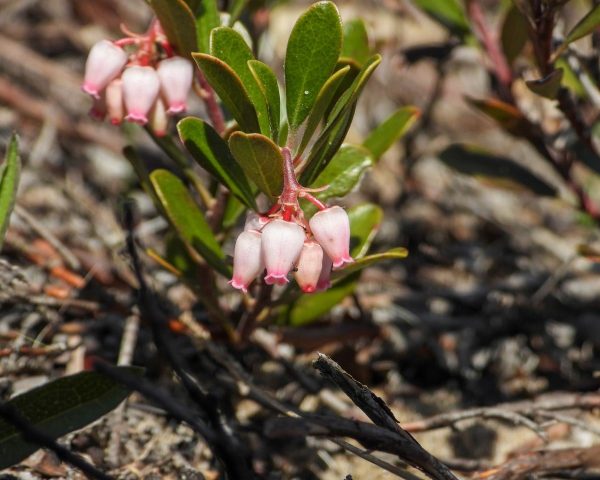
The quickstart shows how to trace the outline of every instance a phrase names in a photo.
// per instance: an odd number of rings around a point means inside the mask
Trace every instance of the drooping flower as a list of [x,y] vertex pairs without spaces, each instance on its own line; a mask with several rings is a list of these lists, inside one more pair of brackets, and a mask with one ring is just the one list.
[[245,294],[249,286],[256,277],[264,270],[264,266],[261,249],[261,234],[255,231],[244,231],[237,238],[234,250],[234,267],[233,276],[229,283],[235,288],[242,290]]
[[325,252],[331,259],[334,267],[338,268],[353,261],[349,253],[350,229],[348,214],[340,206],[332,206],[318,212],[309,221],[310,228],[316,240],[322,247]]
[[168,126],[168,118],[166,112],[164,103],[160,97],[158,97],[150,113],[150,125],[155,135],[159,137],[163,137],[167,134]]
[[151,67],[141,66],[133,66],[126,68],[122,76],[122,82],[124,103],[127,111],[126,121],[127,120],[143,125],[148,122],[148,115],[156,100],[160,89],[160,81],[155,69]]
[[106,98],[106,106],[109,119],[113,125],[118,125],[122,122],[124,115],[123,97],[122,88],[122,80],[118,78],[111,81],[106,88],[105,94]]
[[332,260],[324,253],[322,261],[322,265],[319,278],[317,284],[317,291],[323,291],[328,289],[331,285],[331,281],[330,281],[332,269]]
[[172,114],[185,111],[187,98],[193,79],[193,67],[190,61],[182,57],[175,56],[161,61],[158,65],[157,71],[160,79],[161,89],[163,95],[167,103],[168,107],[167,113]]
[[304,242],[305,236],[305,232],[302,227],[295,223],[279,219],[275,219],[267,224],[262,231],[262,249],[263,257],[267,271],[265,278],[266,284],[284,284],[289,282],[287,276],[300,255]]
[[318,285],[323,265],[323,257],[324,255],[322,247],[314,240],[305,241],[297,263],[297,269],[294,275],[297,282],[300,287],[304,292],[309,293],[315,292],[318,288]]
[[118,76],[127,62],[127,54],[122,48],[107,40],[103,40],[93,45],[86,61],[84,78],[84,82],[81,89],[98,100],[101,92],[109,83],[109,82]]

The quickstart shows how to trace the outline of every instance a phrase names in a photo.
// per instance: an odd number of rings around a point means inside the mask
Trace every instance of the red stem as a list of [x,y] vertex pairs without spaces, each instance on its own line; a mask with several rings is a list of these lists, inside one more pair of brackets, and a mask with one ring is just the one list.
[[209,117],[213,126],[219,135],[223,135],[226,129],[223,112],[218,103],[213,89],[208,82],[201,71],[197,69],[197,76],[200,86],[205,93],[203,99],[206,105]]

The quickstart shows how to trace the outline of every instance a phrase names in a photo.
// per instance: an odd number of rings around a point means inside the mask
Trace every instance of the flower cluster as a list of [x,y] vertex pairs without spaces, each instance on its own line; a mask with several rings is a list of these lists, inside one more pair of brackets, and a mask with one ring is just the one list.
[[[283,191],[276,204],[264,215],[251,214],[247,219],[244,230],[237,238],[234,250],[234,266],[233,277],[229,284],[245,293],[252,281],[266,269],[264,280],[267,285],[288,283],[288,275],[293,269],[295,278],[302,291],[309,293],[327,289],[330,285],[331,268],[340,268],[353,261],[349,253],[350,233],[349,217],[340,206],[327,207],[310,194],[311,190],[299,185],[296,179],[290,153],[287,148],[283,148],[284,160],[284,186]],[[298,202],[298,198],[304,198],[317,206],[319,210],[307,223]]]
[[94,98],[94,104],[90,113],[96,118],[103,119],[106,115],[113,124],[120,124],[123,119],[143,125],[149,122],[155,134],[161,136],[167,133],[168,116],[182,112],[186,109],[186,100],[193,81],[193,67],[191,62],[174,54],[158,22],[154,22],[146,34],[142,35],[128,34],[128,36],[113,42],[104,39],[93,46],[86,61],[84,80],[82,90]]

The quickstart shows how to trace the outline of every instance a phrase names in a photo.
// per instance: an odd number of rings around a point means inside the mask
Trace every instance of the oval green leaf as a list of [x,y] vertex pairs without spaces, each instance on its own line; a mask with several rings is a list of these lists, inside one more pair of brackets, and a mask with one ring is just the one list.
[[261,133],[265,135],[270,135],[270,123],[269,114],[265,97],[255,77],[252,73],[248,65],[249,61],[254,60],[254,56],[250,48],[241,35],[232,28],[226,27],[215,28],[211,33],[210,38],[210,54],[226,63],[239,77],[249,98],[255,109]]
[[376,161],[398,140],[403,136],[414,123],[420,114],[420,110],[416,107],[408,106],[399,109],[371,132],[363,144],[371,153]]
[[344,269],[334,272],[333,273],[333,280],[338,279],[362,270],[372,265],[383,261],[403,259],[408,256],[408,250],[402,247],[397,247],[384,252],[365,256],[348,265]]
[[563,70],[560,68],[554,70],[544,78],[536,80],[532,80],[526,81],[527,87],[536,94],[549,99],[556,99],[559,91],[562,86]]
[[210,33],[212,29],[218,27],[220,24],[220,17],[216,0],[186,0],[186,2],[190,8],[193,14],[195,19],[197,42],[197,51],[204,53],[209,53],[209,47]]
[[198,48],[198,43],[196,33],[196,25],[193,12],[184,0],[148,0],[155,13],[169,41],[181,55],[187,57]]
[[351,255],[354,259],[358,259],[364,256],[367,252],[376,234],[383,219],[383,212],[381,208],[374,204],[368,203],[364,203],[356,206],[348,210],[348,214],[350,223],[351,236],[350,241],[350,251]]
[[192,251],[198,254],[217,271],[225,276],[230,276],[230,270],[225,262],[225,256],[221,248],[201,211],[183,183],[178,177],[166,170],[159,169],[150,173],[150,179],[157,196],[160,201],[170,223],[181,239]]
[[322,86],[332,73],[340,54],[342,41],[342,28],[340,16],[335,4],[329,1],[322,1],[314,4],[298,19],[291,33],[287,46],[284,69],[285,75],[287,113],[291,131],[296,130],[308,115]]
[[347,65],[337,71],[325,82],[318,95],[314,105],[309,114],[303,136],[296,155],[301,155],[306,147],[324,116],[328,108],[331,104],[338,89],[345,77],[350,70],[350,66]]
[[528,39],[528,23],[525,15],[521,12],[517,6],[513,4],[508,10],[503,22],[501,34],[501,43],[504,54],[509,64],[512,64],[517,57],[522,51]]
[[358,18],[343,23],[343,40],[341,54],[342,57],[350,58],[357,61],[359,65],[364,63],[369,58],[371,54],[368,35],[365,23],[362,19]]
[[600,4],[596,4],[573,28],[568,34],[564,42],[567,45],[593,32],[600,24]]
[[181,140],[197,163],[219,180],[224,185],[249,208],[256,210],[255,199],[251,188],[243,171],[233,157],[227,144],[212,127],[199,118],[188,117],[178,122],[177,127]]
[[[98,419],[118,406],[131,391],[104,374],[87,371],[54,380],[15,397],[6,403],[14,408],[37,429],[53,438],[57,438],[84,427]],[[39,449],[37,445],[25,441],[17,429],[0,418],[0,470],[18,463]],[[131,367],[116,367],[120,370],[130,373],[140,374],[142,369]]]
[[470,32],[469,22],[462,6],[457,0],[414,0],[415,4],[435,20],[443,25],[452,32],[462,37]]
[[256,80],[267,104],[270,127],[270,138],[275,141],[278,140],[281,117],[281,104],[279,84],[275,75],[269,66],[257,60],[249,60],[248,66],[252,74]]
[[256,111],[240,78],[232,68],[223,61],[213,56],[195,52],[192,56],[210,84],[226,107],[243,130],[249,132],[259,132],[260,128],[257,117]]
[[3,164],[0,167],[0,250],[1,250],[5,234],[9,224],[10,218],[15,202],[20,174],[21,168],[21,162],[19,154],[18,141],[16,134],[12,134]]
[[245,134],[242,132],[234,132],[229,139],[229,146],[234,157],[250,180],[252,180],[260,190],[272,199],[276,198],[281,194],[283,186],[283,158],[279,147],[267,137],[259,134]]

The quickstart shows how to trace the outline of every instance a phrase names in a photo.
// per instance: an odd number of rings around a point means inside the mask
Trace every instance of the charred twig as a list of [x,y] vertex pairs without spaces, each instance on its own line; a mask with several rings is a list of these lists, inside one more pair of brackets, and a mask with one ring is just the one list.
[[4,420],[12,425],[20,431],[24,439],[39,446],[50,450],[55,453],[60,460],[70,464],[83,472],[89,478],[101,480],[111,480],[114,478],[99,470],[81,457],[58,443],[50,436],[36,428],[13,407],[11,405],[0,403],[0,415]]
[[[365,386],[356,381],[335,362],[323,354],[319,354],[318,358],[313,365],[324,377],[329,379],[345,392],[347,396],[377,425],[395,436],[395,451],[389,453],[395,453],[404,461],[421,470],[433,479],[457,480],[447,467],[420,446],[418,442],[400,426],[389,408],[382,399],[378,397]],[[369,444],[378,437],[367,440]],[[353,437],[365,444],[360,438]]]

